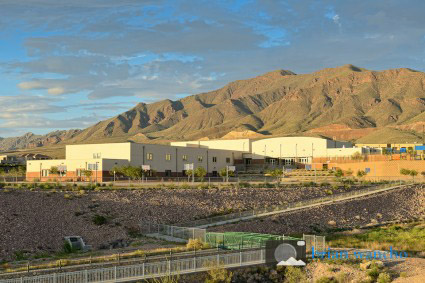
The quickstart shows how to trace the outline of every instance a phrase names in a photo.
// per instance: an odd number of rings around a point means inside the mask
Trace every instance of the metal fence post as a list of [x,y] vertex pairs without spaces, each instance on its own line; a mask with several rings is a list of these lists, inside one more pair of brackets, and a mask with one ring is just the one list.
[[117,266],[115,266],[114,269],[114,279],[116,282],[117,278]]
[[[85,282],[87,283],[88,281],[88,271],[86,268],[85,273]],[[55,280],[55,282],[56,282],[56,281]]]
[[242,251],[240,251],[240,266],[242,266]]
[[171,260],[168,260],[167,264],[168,274],[171,274]]

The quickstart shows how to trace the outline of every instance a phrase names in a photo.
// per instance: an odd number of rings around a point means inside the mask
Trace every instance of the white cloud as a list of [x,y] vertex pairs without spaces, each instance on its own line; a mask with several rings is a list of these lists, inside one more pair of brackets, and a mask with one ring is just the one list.
[[58,95],[63,94],[65,93],[65,89],[62,87],[54,87],[52,88],[48,88],[47,90],[49,94]]
[[18,87],[24,90],[38,89],[43,88],[42,84],[40,82],[36,81],[25,81],[18,84]]

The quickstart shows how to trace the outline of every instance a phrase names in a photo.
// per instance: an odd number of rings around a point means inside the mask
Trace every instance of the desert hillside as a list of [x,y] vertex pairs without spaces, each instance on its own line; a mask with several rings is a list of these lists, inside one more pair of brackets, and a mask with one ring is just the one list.
[[[217,90],[186,97],[177,101],[165,100],[150,104],[140,103],[131,109],[112,118],[102,121],[84,130],[75,132],[56,142],[60,144],[68,143],[113,142],[130,140],[142,142],[160,142],[172,140],[182,140],[239,137],[251,136],[312,135],[370,143],[398,141],[399,142],[422,141],[422,130],[425,123],[425,73],[404,68],[380,71],[372,71],[350,65],[345,65],[340,67],[324,69],[310,74],[296,74],[290,71],[279,70],[270,72],[254,78],[232,82]],[[28,145],[37,146],[48,144],[39,141]]]

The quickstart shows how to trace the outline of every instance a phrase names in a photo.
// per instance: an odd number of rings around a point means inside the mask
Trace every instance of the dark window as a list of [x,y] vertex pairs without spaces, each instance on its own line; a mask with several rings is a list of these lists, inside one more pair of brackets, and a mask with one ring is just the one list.
[[172,171],[170,170],[165,170],[165,176],[167,177],[171,177],[172,173]]
[[226,163],[230,163],[231,160],[228,156],[226,159]]
[[217,157],[212,157],[212,162],[216,163],[217,161]]

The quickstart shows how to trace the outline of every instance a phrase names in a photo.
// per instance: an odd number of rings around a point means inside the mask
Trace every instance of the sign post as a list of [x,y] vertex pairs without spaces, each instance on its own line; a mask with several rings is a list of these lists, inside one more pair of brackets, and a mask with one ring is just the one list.
[[[150,166],[151,165],[142,165],[142,170],[145,171],[149,171],[151,169]],[[147,182],[147,178],[146,176],[146,180]]]
[[236,171],[236,167],[234,166],[226,166],[226,181],[229,182],[229,171],[233,171],[234,172]]

